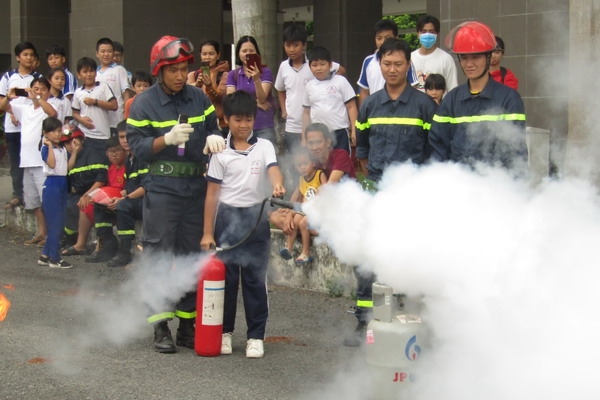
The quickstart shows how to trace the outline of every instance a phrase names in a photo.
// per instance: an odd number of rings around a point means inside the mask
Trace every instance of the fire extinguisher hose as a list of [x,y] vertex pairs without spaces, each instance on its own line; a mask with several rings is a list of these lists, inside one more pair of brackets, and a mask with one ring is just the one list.
[[231,250],[236,248],[240,246],[248,240],[256,231],[258,227],[262,217],[266,203],[269,202],[271,206],[278,206],[291,209],[299,213],[302,213],[301,208],[301,204],[283,200],[277,198],[267,197],[261,202],[261,206],[255,223],[252,229],[238,242],[230,246],[224,247],[216,247],[213,249],[217,252],[222,252]]

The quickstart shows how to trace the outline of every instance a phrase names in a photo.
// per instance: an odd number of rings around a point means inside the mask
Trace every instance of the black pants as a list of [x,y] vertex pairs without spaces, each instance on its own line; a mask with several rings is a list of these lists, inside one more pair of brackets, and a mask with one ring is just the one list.
[[23,169],[19,167],[20,165],[21,133],[19,132],[6,132],[5,134],[10,164],[10,172],[13,191],[12,196],[23,201]]
[[[268,220],[264,212],[255,233],[240,246],[230,251],[225,251],[219,256],[226,265],[226,274],[223,331],[226,333],[234,331],[237,307],[237,299],[239,283],[241,277],[242,293],[246,319],[248,339],[264,339],[266,324],[268,316],[268,301],[266,279],[269,259],[270,241],[270,232]],[[219,246],[224,247],[238,243],[255,225],[260,207],[238,208],[220,203],[215,225],[215,240]]]
[[355,315],[360,322],[369,322],[371,318],[373,305],[372,296],[372,285],[376,280],[376,276],[374,273],[361,271],[356,267],[354,267],[354,274],[357,280],[356,295],[357,299]]
[[[191,254],[200,252],[200,241],[203,229],[204,194],[190,197],[183,197],[171,194],[147,191],[143,199],[143,259],[150,263],[154,260],[166,259],[165,254],[177,256]],[[150,315],[147,322],[155,323],[165,319],[170,319],[169,313],[184,319],[190,319],[195,318],[196,302],[196,291],[194,290],[183,295],[173,307],[161,310],[150,307]],[[172,268],[172,263],[166,262],[164,268]]]

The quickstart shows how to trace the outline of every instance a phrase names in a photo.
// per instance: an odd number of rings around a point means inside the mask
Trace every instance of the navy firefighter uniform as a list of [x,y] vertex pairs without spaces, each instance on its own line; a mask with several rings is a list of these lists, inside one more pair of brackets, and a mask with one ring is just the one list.
[[[138,95],[132,105],[130,115],[127,121],[127,139],[135,156],[148,164],[148,173],[144,181],[145,193],[143,204],[143,238],[144,252],[170,252],[175,255],[181,255],[200,252],[199,242],[202,236],[204,201],[206,190],[206,181],[203,175],[206,161],[203,149],[208,135],[219,134],[215,109],[201,89],[185,84],[182,90],[173,94],[167,94],[158,83]],[[156,138],[163,136],[178,124],[179,114],[186,114],[193,129],[185,146],[184,156],[177,155],[178,146],[168,146],[157,153],[153,153],[153,143]],[[182,319],[191,320],[195,318],[196,296],[195,290],[183,296],[174,308],[154,309],[146,321],[152,324],[171,319],[176,316]]]
[[472,165],[478,161],[507,168],[516,168],[525,166],[527,155],[525,130],[526,119],[523,102],[518,92],[490,78],[483,90],[477,94],[472,94],[467,83],[459,86],[446,95],[433,118],[429,139],[431,158],[437,161],[453,161]]
[[357,159],[367,159],[368,178],[376,182],[379,181],[385,168],[392,164],[410,161],[417,164],[423,164],[428,159],[428,135],[430,124],[437,107],[431,97],[408,85],[396,100],[392,100],[385,89],[376,92],[365,100],[360,109],[356,123],[357,131]]
[[[436,107],[431,97],[408,85],[395,101],[390,97],[386,87],[369,96],[361,106],[356,123],[357,133],[357,158],[362,159],[368,159],[367,166],[368,174],[367,178],[375,182],[380,180],[385,169],[392,164],[406,162],[412,162],[416,164],[422,164],[428,159],[428,132]],[[372,285],[376,279],[375,274],[362,272],[355,267],[354,271],[357,282],[356,294],[357,298],[355,315],[360,323],[367,323],[371,317],[370,312],[373,306],[372,295]]]

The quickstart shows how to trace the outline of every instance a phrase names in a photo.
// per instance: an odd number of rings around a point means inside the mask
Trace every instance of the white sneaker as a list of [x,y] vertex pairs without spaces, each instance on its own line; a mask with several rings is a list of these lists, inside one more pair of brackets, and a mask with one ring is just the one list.
[[222,355],[227,355],[232,354],[232,333],[226,333],[222,334],[222,341],[220,353]]
[[259,339],[249,339],[247,342],[246,353],[246,357],[249,358],[261,358],[265,355],[264,354],[263,340]]

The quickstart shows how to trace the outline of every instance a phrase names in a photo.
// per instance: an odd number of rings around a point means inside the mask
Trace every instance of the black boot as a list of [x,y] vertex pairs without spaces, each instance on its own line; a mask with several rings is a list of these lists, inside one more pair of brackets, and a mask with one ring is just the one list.
[[113,258],[118,250],[118,242],[116,238],[113,234],[107,236],[103,236],[98,238],[99,242],[99,250],[93,252],[90,256],[86,257],[86,262],[94,263],[105,262]]
[[176,342],[177,346],[186,347],[194,349],[195,329],[194,324],[196,319],[182,319],[181,317],[176,337]]
[[350,334],[345,337],[343,342],[344,346],[353,347],[359,347],[365,342],[366,338],[366,334],[367,322],[363,321],[359,321],[354,331]]
[[129,238],[121,238],[120,241],[119,250],[116,255],[116,256],[107,262],[107,266],[112,267],[123,267],[127,265],[132,262],[131,246],[132,240]]
[[168,326],[167,321],[163,321],[154,325],[154,347],[157,352],[162,353],[176,353],[176,348],[172,338],[170,330]]

